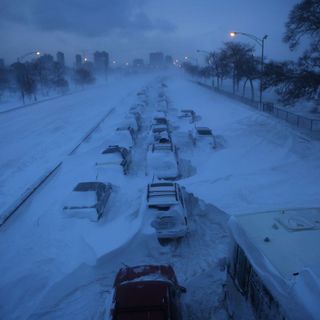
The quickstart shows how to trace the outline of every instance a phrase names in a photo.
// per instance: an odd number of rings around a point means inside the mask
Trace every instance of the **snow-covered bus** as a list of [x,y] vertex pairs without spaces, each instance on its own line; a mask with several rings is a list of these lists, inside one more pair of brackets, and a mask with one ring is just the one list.
[[228,273],[226,290],[227,298],[227,308],[230,315],[233,319],[320,319],[320,208],[308,208],[306,209],[292,209],[232,216],[229,221],[229,226],[234,243],[230,260],[228,264]]

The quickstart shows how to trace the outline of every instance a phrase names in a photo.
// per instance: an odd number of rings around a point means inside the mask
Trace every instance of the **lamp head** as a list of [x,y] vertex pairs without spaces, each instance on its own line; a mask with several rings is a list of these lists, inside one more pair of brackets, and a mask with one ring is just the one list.
[[237,34],[237,32],[233,31],[228,34],[232,37],[235,37]]

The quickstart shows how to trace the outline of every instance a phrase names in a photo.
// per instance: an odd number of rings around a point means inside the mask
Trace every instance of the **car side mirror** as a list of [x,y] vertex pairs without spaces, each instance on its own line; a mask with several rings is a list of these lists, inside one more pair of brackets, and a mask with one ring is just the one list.
[[186,293],[187,291],[187,289],[185,287],[181,286],[179,286],[179,289],[181,293]]

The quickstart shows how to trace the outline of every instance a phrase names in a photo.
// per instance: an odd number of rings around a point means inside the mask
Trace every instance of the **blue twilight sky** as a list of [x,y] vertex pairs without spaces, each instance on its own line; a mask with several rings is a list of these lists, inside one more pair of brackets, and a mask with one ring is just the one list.
[[[210,50],[219,49],[223,42],[230,40],[227,32],[234,30],[255,34],[260,37],[266,34],[269,36],[266,43],[266,57],[274,59],[293,59],[297,56],[297,52],[290,52],[287,45],[282,43],[283,30],[290,10],[300,0],[115,0],[0,0],[0,39],[1,43],[0,56],[8,63],[14,62],[20,56],[27,52],[37,49],[44,53],[55,54],[59,49],[65,53],[67,62],[71,64],[76,53],[86,54],[90,59],[94,50],[105,50],[109,52],[111,59],[123,62],[139,57],[147,59],[149,51],[162,51],[176,58],[182,58],[188,56],[201,59],[196,53],[197,49]],[[239,36],[237,40],[250,43],[249,39]]]

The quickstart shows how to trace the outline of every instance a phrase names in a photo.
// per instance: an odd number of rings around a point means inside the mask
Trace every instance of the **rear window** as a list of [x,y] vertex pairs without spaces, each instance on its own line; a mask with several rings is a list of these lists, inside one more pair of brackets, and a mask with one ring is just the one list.
[[118,147],[109,147],[102,152],[104,154],[106,154],[115,153],[120,152],[120,148]]
[[99,187],[101,188],[105,188],[105,185],[103,183],[97,182],[85,182],[83,183],[79,183],[74,189],[74,191],[96,191]]
[[212,135],[212,131],[209,129],[202,128],[200,129],[198,128],[197,130],[198,134],[203,135]]
[[156,210],[163,211],[167,211],[172,207],[170,206],[165,206],[153,205],[149,205],[149,208],[158,209]]

